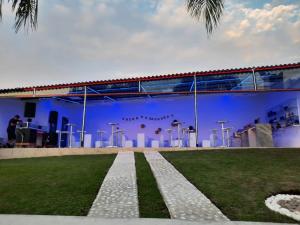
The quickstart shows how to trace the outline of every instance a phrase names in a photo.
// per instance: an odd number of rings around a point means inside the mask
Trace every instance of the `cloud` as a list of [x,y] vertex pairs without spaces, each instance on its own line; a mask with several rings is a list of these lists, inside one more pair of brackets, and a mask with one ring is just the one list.
[[212,37],[208,38],[203,24],[196,21],[187,14],[184,0],[106,0],[101,1],[91,0],[54,0],[52,1],[43,1],[40,11],[38,32],[15,35],[8,22],[3,23],[0,32],[0,40],[1,44],[0,55],[1,87],[10,87],[27,85],[107,79],[123,77],[181,72],[212,69],[295,62],[300,60],[300,11],[298,2],[270,1],[259,8],[250,1],[227,0],[225,12],[220,25]]
[[61,4],[55,4],[54,7],[54,11],[65,16],[66,16],[70,13],[70,9],[67,7]]

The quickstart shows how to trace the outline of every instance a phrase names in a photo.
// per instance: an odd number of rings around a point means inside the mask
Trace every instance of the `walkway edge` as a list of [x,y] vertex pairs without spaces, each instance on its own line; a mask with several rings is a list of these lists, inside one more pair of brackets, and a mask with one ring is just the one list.
[[111,167],[105,177],[97,195],[88,214],[89,217],[113,218],[138,218],[139,216],[138,194],[137,189],[137,183],[135,163],[134,152],[119,152],[114,161]]
[[297,224],[279,223],[251,222],[241,222],[237,221],[233,222],[195,222],[178,220],[162,219],[108,219],[89,217],[62,216],[51,216],[29,215],[0,215],[0,225],[54,225],[97,225],[128,225],[295,225]]
[[214,222],[221,221],[226,222],[230,220],[199,190],[192,184],[170,163],[158,152],[144,152],[145,156],[150,166],[154,176],[157,182],[158,187],[169,211],[171,218],[178,219],[193,221],[209,221]]

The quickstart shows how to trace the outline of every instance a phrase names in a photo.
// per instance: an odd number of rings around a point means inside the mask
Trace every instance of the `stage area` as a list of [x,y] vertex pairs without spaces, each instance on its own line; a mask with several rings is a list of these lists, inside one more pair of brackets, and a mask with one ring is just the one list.
[[[198,96],[199,147],[218,147],[223,146],[222,139],[222,129],[218,121],[226,121],[225,127],[228,128],[228,134],[224,132],[225,146],[234,147],[300,147],[300,130],[298,113],[300,92],[288,92],[225,94],[202,95]],[[86,111],[85,134],[85,148],[95,148],[112,146],[119,147],[138,148],[179,147],[196,147],[196,143],[192,144],[190,137],[193,133],[188,131],[188,127],[194,127],[193,96],[183,97],[166,97],[158,99],[145,99],[125,100],[117,102],[88,102]],[[37,147],[58,147],[58,141],[61,140],[61,147],[69,147],[76,148],[80,147],[80,141],[82,105],[60,101],[53,99],[40,99],[35,101],[37,105],[35,118],[32,119],[32,124],[39,124],[41,130],[49,130],[49,114],[54,111],[58,111],[57,126],[53,136],[49,141],[55,141],[51,144],[41,142]],[[15,114],[23,115],[24,100],[8,99],[0,101],[1,114],[0,129],[0,136],[5,140],[8,120]],[[17,131],[17,147],[34,147],[37,145],[22,145],[22,137]],[[280,123],[271,125],[272,120],[276,117],[270,113],[278,113]],[[69,136],[70,130],[63,121],[68,119],[68,124],[73,124],[71,140]],[[292,116],[288,117],[282,109],[288,107]],[[62,134],[60,139],[57,131],[65,130],[66,134]],[[116,123],[115,128],[113,136],[111,123]],[[180,121],[180,133],[178,128],[174,121]]]
[[[225,147],[230,148],[239,147],[300,147],[300,63],[293,64],[265,67],[199,72],[115,80],[107,80],[91,82],[22,88],[0,90],[0,146],[4,147],[83,148],[105,148],[109,147],[130,148],[172,148],[201,147],[206,148]],[[19,114],[20,118],[14,119],[15,115]]]

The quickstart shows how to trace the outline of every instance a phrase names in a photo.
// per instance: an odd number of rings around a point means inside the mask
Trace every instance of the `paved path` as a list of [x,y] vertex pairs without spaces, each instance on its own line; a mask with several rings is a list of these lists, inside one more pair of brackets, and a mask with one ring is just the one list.
[[291,224],[286,224],[282,223],[278,224],[272,223],[250,222],[208,222],[210,221],[195,222],[178,220],[162,219],[108,219],[92,217],[85,217],[63,216],[42,216],[20,215],[0,215],[0,225],[293,225]]
[[156,152],[145,152],[145,156],[150,165],[152,171],[156,179],[160,191],[170,212],[171,218],[178,219],[194,221],[222,221],[224,222],[229,221],[228,219],[213,203],[194,186],[180,173],[166,160],[164,159],[160,153]]
[[139,218],[138,199],[136,177],[135,163],[134,154],[133,152],[119,152],[104,180],[97,196],[89,212],[88,216],[91,217],[114,218]]

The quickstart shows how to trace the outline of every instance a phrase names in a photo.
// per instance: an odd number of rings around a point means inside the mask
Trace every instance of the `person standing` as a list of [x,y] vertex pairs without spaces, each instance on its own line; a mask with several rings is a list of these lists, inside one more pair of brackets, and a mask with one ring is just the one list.
[[15,115],[14,117],[10,119],[8,125],[7,129],[8,143],[8,147],[14,147],[16,140],[16,128],[17,124],[21,122],[20,117],[19,115]]

